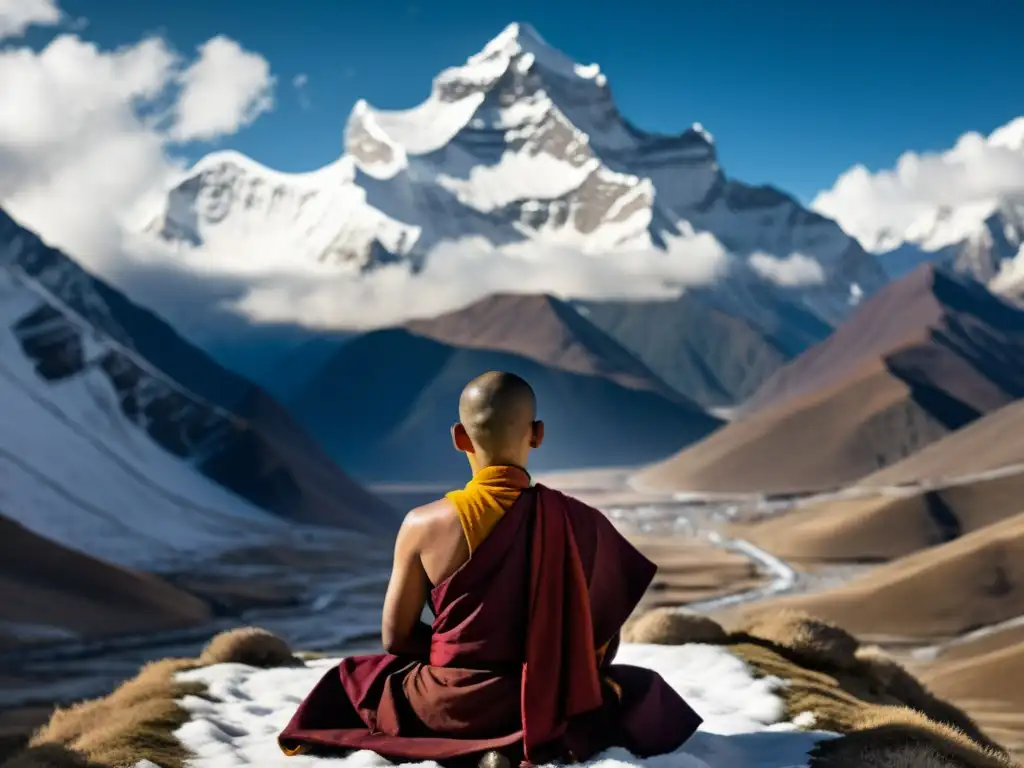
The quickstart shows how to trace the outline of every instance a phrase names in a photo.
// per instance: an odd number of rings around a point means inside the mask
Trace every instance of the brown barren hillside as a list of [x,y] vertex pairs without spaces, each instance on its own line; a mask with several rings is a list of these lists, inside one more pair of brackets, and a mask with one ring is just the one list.
[[[842,383],[869,360],[885,359],[896,376],[908,382],[936,383],[965,404],[979,410],[991,410],[991,398],[997,390],[1020,392],[1024,387],[1024,366],[1007,366],[1008,361],[1019,360],[1024,349],[1024,312],[992,294],[981,284],[927,264],[920,267],[868,299],[835,332],[781,369],[744,406],[746,412],[767,408]],[[946,381],[936,381],[940,375],[956,377]],[[941,356],[943,350],[954,354]]]
[[674,299],[578,301],[573,303],[585,317],[634,353],[670,386],[706,407],[734,406],[746,400],[772,375],[790,360],[827,336],[832,328],[808,311],[786,301],[772,291],[758,292],[744,305],[755,307],[759,322],[717,308],[712,297],[703,297],[691,289]]
[[889,560],[955,539],[1024,511],[1024,471],[1009,475],[928,490],[905,490],[860,498],[812,502],[794,511],[756,524],[743,526],[741,535],[778,556],[797,561]]
[[152,576],[128,570],[96,559],[43,538],[6,517],[0,516],[0,647],[39,642],[71,634],[88,637],[150,631],[192,625],[210,618],[210,610],[204,602]]
[[943,480],[1024,464],[1024,401],[1017,401],[997,410],[925,448],[904,460],[860,480],[857,485],[872,486],[883,486]]
[[1024,312],[998,299],[980,285],[925,266],[884,289],[862,307],[830,337],[803,354],[766,383],[739,417],[707,439],[640,475],[639,482],[654,489],[725,493],[802,493],[838,488],[910,456],[929,444],[1024,395]]
[[746,416],[725,426],[701,442],[637,475],[637,487],[698,492],[789,494],[829,490],[840,487],[879,468],[903,458],[948,432],[948,428],[915,400],[909,386],[891,376],[880,363],[867,366],[835,389]]
[[795,608],[838,623],[859,635],[888,638],[940,639],[999,624],[1024,613],[1024,513],[968,534],[954,541],[907,556],[877,568],[841,587],[823,592],[780,599],[771,603],[772,608]]
[[461,309],[433,318],[409,322],[406,327],[416,334],[458,347],[513,353],[563,371],[603,377],[629,388],[654,391],[666,395],[680,397],[631,352],[565,302],[548,295],[516,294],[494,294]]

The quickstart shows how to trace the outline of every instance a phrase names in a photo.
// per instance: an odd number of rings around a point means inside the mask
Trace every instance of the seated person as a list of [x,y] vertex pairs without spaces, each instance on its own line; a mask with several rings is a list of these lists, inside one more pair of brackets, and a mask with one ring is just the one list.
[[[695,732],[702,719],[653,670],[613,664],[620,629],[652,580],[657,568],[624,539],[601,512],[543,485],[533,485],[525,468],[530,451],[543,443],[545,425],[536,419],[535,393],[522,378],[508,373],[489,372],[472,381],[460,395],[459,422],[451,429],[455,447],[466,454],[474,476],[464,488],[409,513],[398,532],[391,578],[384,603],[382,627],[384,654],[346,658],[321,679],[278,738],[285,754],[328,754],[333,750],[369,749],[395,761],[473,762],[486,755],[490,764],[577,762],[615,745],[642,757],[674,751]],[[421,622],[422,609],[428,602],[434,617],[432,627]]]

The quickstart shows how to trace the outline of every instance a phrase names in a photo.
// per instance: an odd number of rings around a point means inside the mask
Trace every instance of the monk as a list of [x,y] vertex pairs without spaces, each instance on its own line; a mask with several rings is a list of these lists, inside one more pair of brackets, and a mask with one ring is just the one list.
[[[322,678],[278,737],[286,755],[368,749],[398,761],[436,760],[446,764],[521,765],[582,761],[611,746],[621,746],[642,757],[674,751],[693,734],[702,720],[659,675],[647,669],[613,664],[620,630],[652,580],[657,568],[628,543],[599,511],[531,480],[526,468],[529,453],[544,442],[544,424],[536,418],[535,394],[522,377],[491,371],[470,382],[459,398],[459,421],[451,430],[454,447],[467,455],[474,476],[464,488],[408,513],[397,535],[393,569],[384,604],[382,624],[383,654],[346,658]],[[427,604],[434,618],[431,626],[420,621]]]

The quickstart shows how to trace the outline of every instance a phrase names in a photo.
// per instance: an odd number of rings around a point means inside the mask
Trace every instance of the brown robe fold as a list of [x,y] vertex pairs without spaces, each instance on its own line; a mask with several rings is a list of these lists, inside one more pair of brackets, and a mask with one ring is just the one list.
[[[652,580],[657,568],[628,543],[598,510],[539,484],[527,489],[462,568],[431,591],[434,614],[429,658],[413,659],[384,654],[349,658],[327,673],[303,702],[278,739],[283,750],[369,749],[389,758],[404,760],[448,760],[498,749],[528,763],[583,760],[608,747],[621,745],[641,757],[673,751],[690,737],[702,720],[653,670],[612,664],[619,631]],[[599,662],[597,649],[609,645]]]

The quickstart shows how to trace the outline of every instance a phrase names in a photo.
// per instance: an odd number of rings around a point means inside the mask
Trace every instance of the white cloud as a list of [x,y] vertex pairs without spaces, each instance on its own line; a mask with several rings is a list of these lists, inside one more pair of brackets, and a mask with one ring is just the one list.
[[783,259],[762,252],[757,252],[748,257],[748,264],[762,278],[781,287],[794,288],[823,284],[826,278],[825,272],[820,262],[815,258],[799,253],[793,253]]
[[57,24],[62,18],[61,12],[54,0],[0,0],[0,40],[11,37],[20,37],[31,25],[50,26]]
[[[192,67],[161,38],[150,38],[109,51],[72,34],[61,34],[39,51],[26,46],[0,49],[0,200],[0,205],[21,222],[57,246],[84,257],[110,256],[120,245],[124,218],[137,203],[162,192],[170,176],[179,170],[173,155],[175,142],[183,138],[181,130],[173,134],[167,127],[172,115],[187,114],[196,107],[196,95],[210,79],[227,89],[232,83],[252,95],[251,79],[222,78],[219,74],[217,50],[226,47],[223,38],[214,38],[212,69],[208,43]],[[218,132],[231,132],[239,123],[219,118]],[[252,96],[243,99],[224,97],[231,104],[252,103]],[[240,52],[237,44],[227,41],[227,47]],[[260,57],[242,52],[245,61]],[[217,134],[208,124],[204,135]],[[251,117],[252,106],[240,110]],[[181,99],[189,99],[183,113]]]
[[74,36],[61,35],[38,53],[26,47],[0,52],[0,124],[0,201],[11,214],[50,240],[67,247],[75,246],[90,250],[105,247],[118,237],[120,214],[155,184],[163,182],[170,167],[161,134],[138,117],[134,106],[155,101],[164,91],[178,59],[162,40],[151,39],[108,53]]
[[938,153],[905,152],[898,160],[895,168],[872,173],[862,165],[857,165],[841,175],[832,188],[819,194],[812,203],[812,208],[838,221],[843,228],[871,250],[884,250],[899,244],[910,228],[939,209],[984,205],[1003,193],[1024,190],[1024,117],[1020,117],[986,137],[974,132],[963,134],[952,149]]
[[[255,323],[299,324],[313,329],[370,328],[394,324],[412,317],[430,317],[497,292],[549,293],[566,298],[643,298],[676,296],[687,287],[711,284],[733,268],[735,261],[712,235],[702,233],[670,241],[668,251],[650,249],[620,253],[616,258],[588,256],[577,249],[548,246],[532,242],[498,248],[482,239],[470,238],[440,244],[427,256],[423,270],[413,275],[404,264],[385,265],[354,280],[349,272],[328,272],[319,264],[281,268],[280,251],[268,244],[273,253],[263,255],[254,243],[247,243],[244,264],[237,259],[237,250],[182,248],[169,253],[162,245],[141,237],[134,245],[132,267],[107,275],[130,294],[149,297],[162,303],[153,307],[200,343],[217,332],[218,313],[238,314]],[[188,294],[188,313],[182,313],[176,297]]]
[[235,40],[219,35],[200,46],[198,59],[179,76],[183,89],[178,100],[172,134],[177,140],[208,140],[234,132],[250,124],[260,115],[273,107],[272,87],[274,83],[269,64],[261,55],[244,50]]

